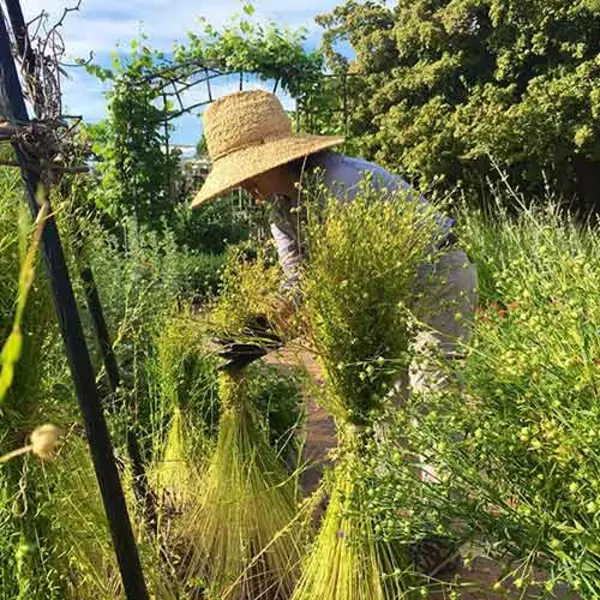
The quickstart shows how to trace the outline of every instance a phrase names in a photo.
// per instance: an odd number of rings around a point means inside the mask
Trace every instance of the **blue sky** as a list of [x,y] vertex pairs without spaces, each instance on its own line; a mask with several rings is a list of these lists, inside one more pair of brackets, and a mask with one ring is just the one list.
[[[188,30],[201,30],[198,21],[202,16],[214,25],[218,26],[228,21],[233,14],[240,11],[242,3],[236,0],[83,0],[80,10],[67,16],[62,31],[69,59],[88,57],[90,51],[94,51],[96,63],[109,64],[111,55],[118,43],[126,49],[130,41],[143,32],[149,39],[149,46],[169,51],[175,41],[184,41]],[[294,28],[305,26],[310,30],[309,45],[316,46],[320,37],[320,30],[314,22],[315,15],[327,11],[340,4],[342,0],[255,0],[256,15],[259,20],[273,19],[279,23]],[[64,83],[64,103],[68,114],[81,114],[88,121],[97,121],[105,115],[105,103],[102,84],[81,69],[69,69],[69,78]],[[26,20],[30,20],[44,10],[56,21],[65,6],[72,6],[77,0],[21,0]],[[188,115],[178,120],[174,138],[175,143],[194,144],[201,133],[200,118],[196,115]],[[225,82],[218,87],[217,94],[225,94],[234,90],[234,84]],[[259,86],[259,82],[251,82],[248,87]],[[289,100],[283,98],[285,104],[289,104]]]

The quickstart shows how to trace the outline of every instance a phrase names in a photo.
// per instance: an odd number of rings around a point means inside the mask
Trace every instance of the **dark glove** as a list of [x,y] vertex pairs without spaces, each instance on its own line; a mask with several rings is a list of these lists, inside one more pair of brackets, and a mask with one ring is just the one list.
[[241,370],[256,360],[267,354],[267,350],[255,344],[247,343],[241,343],[230,340],[217,340],[217,343],[223,346],[223,350],[218,352],[218,356],[226,361],[218,367],[218,371],[224,371],[235,372]]
[[255,338],[256,342],[250,341],[240,341],[233,338],[229,338],[214,340],[223,348],[218,354],[219,357],[225,360],[225,363],[219,366],[217,370],[224,371],[239,371],[268,353],[268,351],[281,347],[282,343],[281,339],[273,332],[269,325],[268,321],[265,316],[260,315],[247,325],[242,332],[240,338]]
[[256,338],[258,343],[263,346],[268,350],[272,350],[281,347],[282,343],[281,339],[273,330],[266,316],[262,315],[258,315],[249,323],[246,326],[242,332],[242,336],[246,336]]

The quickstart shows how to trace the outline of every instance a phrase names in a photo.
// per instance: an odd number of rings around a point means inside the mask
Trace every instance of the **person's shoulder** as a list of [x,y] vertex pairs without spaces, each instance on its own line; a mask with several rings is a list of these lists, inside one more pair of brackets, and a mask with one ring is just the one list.
[[358,157],[354,157],[329,151],[317,155],[314,160],[313,166],[323,171],[325,183],[332,189],[339,191],[339,185],[344,186],[345,192],[351,196],[359,190],[361,184],[366,178],[370,179],[376,188],[393,192],[399,189],[409,190],[409,184],[400,177],[377,164]]
[[343,154],[331,151],[325,151],[314,156],[313,163],[314,166],[326,170],[334,168],[339,168],[354,169],[358,171],[372,170],[373,169],[381,170],[382,168],[375,164],[359,157],[353,157]]
[[402,179],[399,175],[376,163],[359,157],[355,157],[336,153],[332,153],[328,159],[332,165],[336,166],[342,170],[353,171],[362,175],[371,174],[375,179],[379,179],[388,182],[401,183]]

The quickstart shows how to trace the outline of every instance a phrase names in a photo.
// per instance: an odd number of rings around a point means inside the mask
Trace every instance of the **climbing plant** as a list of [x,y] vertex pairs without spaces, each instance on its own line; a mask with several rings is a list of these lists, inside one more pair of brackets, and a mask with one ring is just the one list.
[[111,70],[96,65],[88,66],[89,71],[103,81],[111,81],[112,88],[108,95],[108,118],[99,125],[88,127],[88,134],[93,140],[92,148],[98,159],[98,168],[101,174],[100,183],[92,192],[95,204],[102,212],[116,221],[132,214],[142,226],[159,231],[172,223],[174,216],[174,205],[171,191],[172,185],[178,174],[178,155],[173,152],[166,154],[164,148],[167,141],[168,130],[164,123],[164,107],[156,102],[161,100],[160,92],[153,87],[146,76],[160,65],[167,63],[164,54],[154,51],[142,42],[133,40],[130,54],[124,57],[115,54]]
[[188,32],[188,42],[177,46],[174,53],[175,61],[180,63],[191,62],[205,65],[227,73],[244,73],[256,75],[263,80],[272,80],[293,98],[302,98],[319,87],[325,59],[320,51],[307,51],[304,46],[308,33],[305,28],[293,30],[286,27],[281,27],[272,21],[263,26],[255,17],[252,4],[245,4],[242,14],[234,15],[230,22],[219,29],[205,21],[201,32]]

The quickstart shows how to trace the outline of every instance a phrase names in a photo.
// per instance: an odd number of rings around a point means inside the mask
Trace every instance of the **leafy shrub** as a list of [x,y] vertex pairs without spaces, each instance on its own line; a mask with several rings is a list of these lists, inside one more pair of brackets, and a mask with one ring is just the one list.
[[[429,186],[441,177],[446,191],[461,180],[475,192],[474,199],[485,189],[488,178],[497,178],[489,154],[509,172],[519,190],[542,194],[548,181],[552,190],[566,197],[580,196],[585,207],[598,207],[597,196],[600,150],[598,138],[600,95],[597,50],[600,33],[600,12],[597,3],[586,0],[537,2],[530,0],[404,0],[391,4],[348,0],[317,20],[325,27],[324,46],[331,67],[349,71],[348,94],[352,107],[349,117],[349,136],[355,139],[361,153],[395,169],[400,167]],[[336,52],[338,42],[350,43],[356,55],[350,61]]]
[[229,245],[238,243],[248,238],[249,232],[247,213],[239,205],[237,195],[231,194],[220,198],[216,199],[201,207],[191,210],[187,202],[177,209],[178,221],[176,228],[177,241],[192,250],[205,253],[218,254],[224,253]]
[[190,297],[198,303],[202,303],[209,299],[219,292],[222,271],[226,258],[225,254],[191,253],[189,259],[189,271],[186,275],[185,289]]

